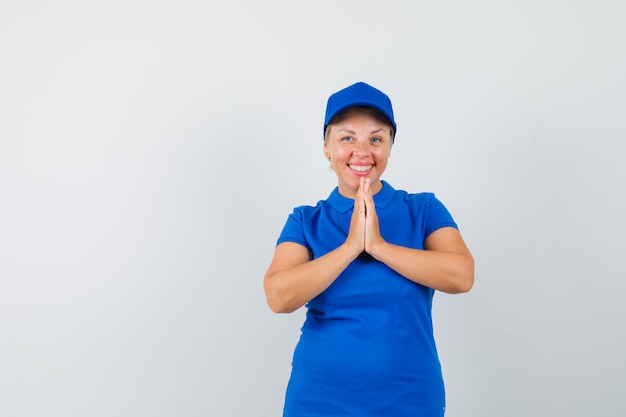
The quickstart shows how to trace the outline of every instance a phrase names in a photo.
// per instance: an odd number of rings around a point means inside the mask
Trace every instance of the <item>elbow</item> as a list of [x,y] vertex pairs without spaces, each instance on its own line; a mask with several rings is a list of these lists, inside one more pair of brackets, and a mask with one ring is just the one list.
[[270,305],[270,308],[272,312],[279,314],[288,314],[293,312],[297,309],[290,309],[283,306],[274,306]]
[[282,293],[277,289],[269,285],[268,285],[267,280],[264,284],[264,289],[267,303],[271,311],[278,314],[286,314],[295,311],[298,307],[294,308],[289,301],[288,297]]
[[287,304],[288,303],[281,302],[268,296],[267,298],[267,302],[269,307],[272,312],[279,314],[286,314],[294,312],[298,308],[294,308]]
[[285,313],[286,311],[285,306],[280,301],[280,297],[276,296],[275,292],[269,290],[266,285],[265,290],[266,300],[269,307],[272,312],[277,313]]
[[473,258],[470,257],[467,262],[462,269],[458,271],[450,286],[448,293],[453,294],[460,294],[469,292],[473,288],[474,282],[474,263]]
[[442,291],[449,294],[460,294],[469,292],[472,288],[474,283],[473,274],[470,276],[462,277],[458,277],[447,285]]
[[460,280],[457,284],[456,292],[455,293],[459,294],[463,293],[467,293],[472,289],[474,282],[474,277],[473,273],[469,275]]
[[283,313],[287,313],[289,312],[284,305],[274,298],[267,294],[266,295],[266,300],[269,307],[271,311],[278,314]]

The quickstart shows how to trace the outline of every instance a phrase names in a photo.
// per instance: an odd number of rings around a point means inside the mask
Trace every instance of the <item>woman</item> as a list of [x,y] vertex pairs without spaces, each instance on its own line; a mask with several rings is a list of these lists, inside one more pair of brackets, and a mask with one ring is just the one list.
[[294,353],[291,376],[286,393],[284,417],[374,416],[389,417],[443,416],[445,409],[444,387],[433,335],[431,309],[434,290],[450,293],[468,292],[473,284],[473,259],[448,211],[431,193],[410,194],[393,188],[381,178],[387,165],[396,132],[396,125],[390,100],[384,93],[364,83],[356,83],[330,96],[326,111],[323,151],[338,179],[338,185],[328,198],[314,206],[297,207],[289,217],[279,238],[273,259],[264,278],[264,288],[269,306],[275,312],[290,313],[306,304],[307,312],[300,339]]

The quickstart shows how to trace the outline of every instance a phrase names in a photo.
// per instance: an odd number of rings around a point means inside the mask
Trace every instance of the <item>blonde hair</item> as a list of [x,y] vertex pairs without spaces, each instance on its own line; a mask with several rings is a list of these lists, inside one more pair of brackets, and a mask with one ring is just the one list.
[[328,139],[330,128],[333,124],[342,122],[344,120],[351,114],[349,113],[355,113],[369,116],[384,124],[388,125],[390,130],[390,136],[393,142],[395,135],[394,129],[392,124],[388,117],[383,113],[375,108],[363,106],[357,106],[353,107],[350,107],[343,110],[336,114],[329,122],[324,133],[324,142]]

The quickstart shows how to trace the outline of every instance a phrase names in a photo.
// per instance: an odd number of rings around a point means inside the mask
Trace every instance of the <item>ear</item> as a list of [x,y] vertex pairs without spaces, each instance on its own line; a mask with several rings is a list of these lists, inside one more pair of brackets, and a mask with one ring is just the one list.
[[330,160],[330,153],[326,144],[325,142],[323,146],[323,151],[325,158]]

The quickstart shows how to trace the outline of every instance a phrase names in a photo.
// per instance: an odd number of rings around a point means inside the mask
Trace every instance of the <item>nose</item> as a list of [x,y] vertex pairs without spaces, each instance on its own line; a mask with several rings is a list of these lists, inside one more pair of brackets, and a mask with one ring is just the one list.
[[369,143],[366,141],[357,141],[355,145],[354,152],[355,155],[363,156],[364,155],[368,155],[370,151],[369,147]]

